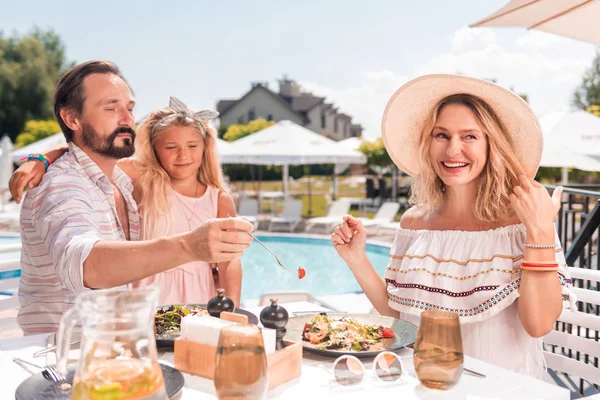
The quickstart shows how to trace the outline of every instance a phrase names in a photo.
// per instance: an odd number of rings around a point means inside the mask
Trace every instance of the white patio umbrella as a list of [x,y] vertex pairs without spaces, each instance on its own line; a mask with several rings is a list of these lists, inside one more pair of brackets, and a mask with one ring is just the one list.
[[223,164],[231,164],[278,165],[283,166],[283,178],[284,194],[287,195],[288,185],[289,165],[326,164],[366,164],[366,158],[363,154],[357,151],[345,148],[334,141],[318,134],[291,121],[285,120],[279,122],[272,126],[231,143],[226,152],[220,157]]
[[555,167],[562,168],[562,184],[568,184],[568,171],[570,168],[588,171],[600,171],[600,161],[585,155],[571,150],[561,141],[554,140],[544,137],[544,144],[540,166],[543,167]]
[[219,138],[217,138],[217,149],[220,157],[228,153],[230,146],[231,148],[231,143]]
[[534,29],[600,45],[600,0],[512,0],[509,4],[487,17],[469,26],[472,27],[525,27],[529,29]]
[[50,149],[60,145],[66,143],[66,140],[62,131],[57,133],[16,150],[12,154],[12,160],[16,163],[21,162],[19,158],[26,157],[30,153],[44,153]]
[[[20,162],[19,159],[26,156],[30,153],[43,153],[54,147],[67,143],[62,131],[53,135],[26,146],[23,147],[12,152],[12,159],[14,163]],[[227,153],[227,148],[232,144],[217,137],[217,148],[220,155]]]
[[575,153],[582,154],[596,158],[600,156],[600,118],[592,114],[582,110],[574,110],[572,111],[566,111],[550,113],[539,118],[541,128],[544,135],[544,140],[548,140],[560,142],[566,147]]

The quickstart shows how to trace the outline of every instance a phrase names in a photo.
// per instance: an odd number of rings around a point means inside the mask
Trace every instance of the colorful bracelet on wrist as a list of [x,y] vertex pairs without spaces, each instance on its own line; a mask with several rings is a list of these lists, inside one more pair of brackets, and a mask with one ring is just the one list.
[[28,156],[24,157],[21,158],[20,161],[25,161],[36,160],[40,161],[44,164],[46,168],[48,168],[50,164],[50,160],[43,154],[35,153],[29,153]]
[[558,271],[558,266],[559,266],[557,262],[545,261],[523,261],[521,264],[521,270],[544,272],[549,271]]

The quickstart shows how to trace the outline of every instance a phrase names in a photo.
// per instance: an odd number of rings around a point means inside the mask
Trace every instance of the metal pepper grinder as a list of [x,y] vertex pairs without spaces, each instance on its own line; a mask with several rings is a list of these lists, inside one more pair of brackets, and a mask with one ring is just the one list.
[[207,304],[207,310],[210,315],[219,319],[221,312],[225,311],[230,312],[234,312],[235,308],[235,305],[232,299],[224,295],[225,290],[221,288],[217,289],[217,296],[209,300]]
[[270,299],[271,305],[264,308],[260,314],[260,320],[263,326],[267,328],[276,330],[276,350],[279,350],[287,346],[283,340],[286,333],[286,327],[289,316],[286,309],[277,305],[278,299]]

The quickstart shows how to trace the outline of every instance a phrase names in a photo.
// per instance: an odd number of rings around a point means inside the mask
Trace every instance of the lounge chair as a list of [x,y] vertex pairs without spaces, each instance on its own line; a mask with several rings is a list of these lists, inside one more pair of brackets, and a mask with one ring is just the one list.
[[243,198],[239,204],[238,217],[242,217],[246,219],[254,225],[255,229],[258,229],[258,224],[259,204],[257,199]]
[[278,304],[286,303],[303,301],[310,302],[314,302],[315,300],[311,293],[305,292],[297,292],[291,291],[289,292],[266,293],[262,295],[259,301],[259,306],[270,305],[270,299],[278,299]]
[[369,228],[373,227],[377,228],[382,225],[388,223],[393,222],[400,207],[400,204],[396,202],[386,202],[381,205],[376,214],[373,218],[359,218],[365,228]]
[[302,212],[302,201],[291,198],[286,198],[284,201],[283,210],[281,216],[277,217],[272,217],[269,224],[268,230],[272,232],[277,225],[284,225],[290,232],[294,232],[294,231],[298,225],[302,220],[301,214]]
[[[0,307],[0,333],[6,334],[9,331],[19,332],[19,336],[22,335],[16,320],[16,311],[20,306],[18,297],[16,293],[19,285],[20,278],[16,277],[2,280],[0,280]],[[19,270],[21,267],[19,257],[12,259],[8,259],[0,261],[0,272]]]
[[310,230],[316,226],[323,226],[326,233],[330,233],[331,230],[338,224],[342,222],[342,217],[348,213],[350,209],[350,203],[342,200],[338,200],[333,202],[326,217],[322,217],[312,218],[307,221],[306,232],[310,231]]

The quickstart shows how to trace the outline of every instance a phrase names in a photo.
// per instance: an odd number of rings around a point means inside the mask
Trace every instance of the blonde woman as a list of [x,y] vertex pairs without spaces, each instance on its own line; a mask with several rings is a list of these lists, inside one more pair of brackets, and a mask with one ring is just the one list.
[[555,191],[551,197],[543,186],[533,180],[541,158],[542,136],[537,119],[527,104],[517,95],[492,83],[464,76],[430,75],[415,79],[398,90],[389,101],[383,117],[382,132],[387,151],[398,167],[413,177],[411,202],[415,205],[402,216],[391,251],[391,260],[382,279],[365,256],[366,231],[359,220],[347,215],[331,235],[333,243],[378,312],[385,315],[405,319],[418,325],[421,311],[429,309],[457,312],[460,317],[465,354],[496,365],[535,377],[542,377],[544,369],[541,337],[550,331],[562,310],[564,300],[574,302],[564,256],[554,229],[554,221],[559,209],[562,189]]
[[[135,157],[118,160],[117,166],[131,178],[134,188],[133,195],[138,205],[143,239],[149,239],[191,231],[201,223],[211,218],[225,218],[236,215],[235,205],[230,195],[224,190],[222,173],[217,153],[215,131],[208,127],[207,121],[216,117],[219,113],[212,111],[193,112],[181,101],[172,97],[168,108],[152,112],[137,129]],[[160,304],[195,303],[205,303],[216,294],[211,265],[203,262],[194,262],[151,276],[133,284],[135,286],[158,285],[160,289]],[[236,305],[240,305],[242,271],[240,260],[218,264],[218,279]],[[32,187],[38,183],[46,169],[42,163],[31,161],[23,165],[17,173],[23,177],[11,180],[11,190],[15,198],[19,198],[25,185]],[[50,159],[57,159],[67,149],[63,149],[47,154]]]

